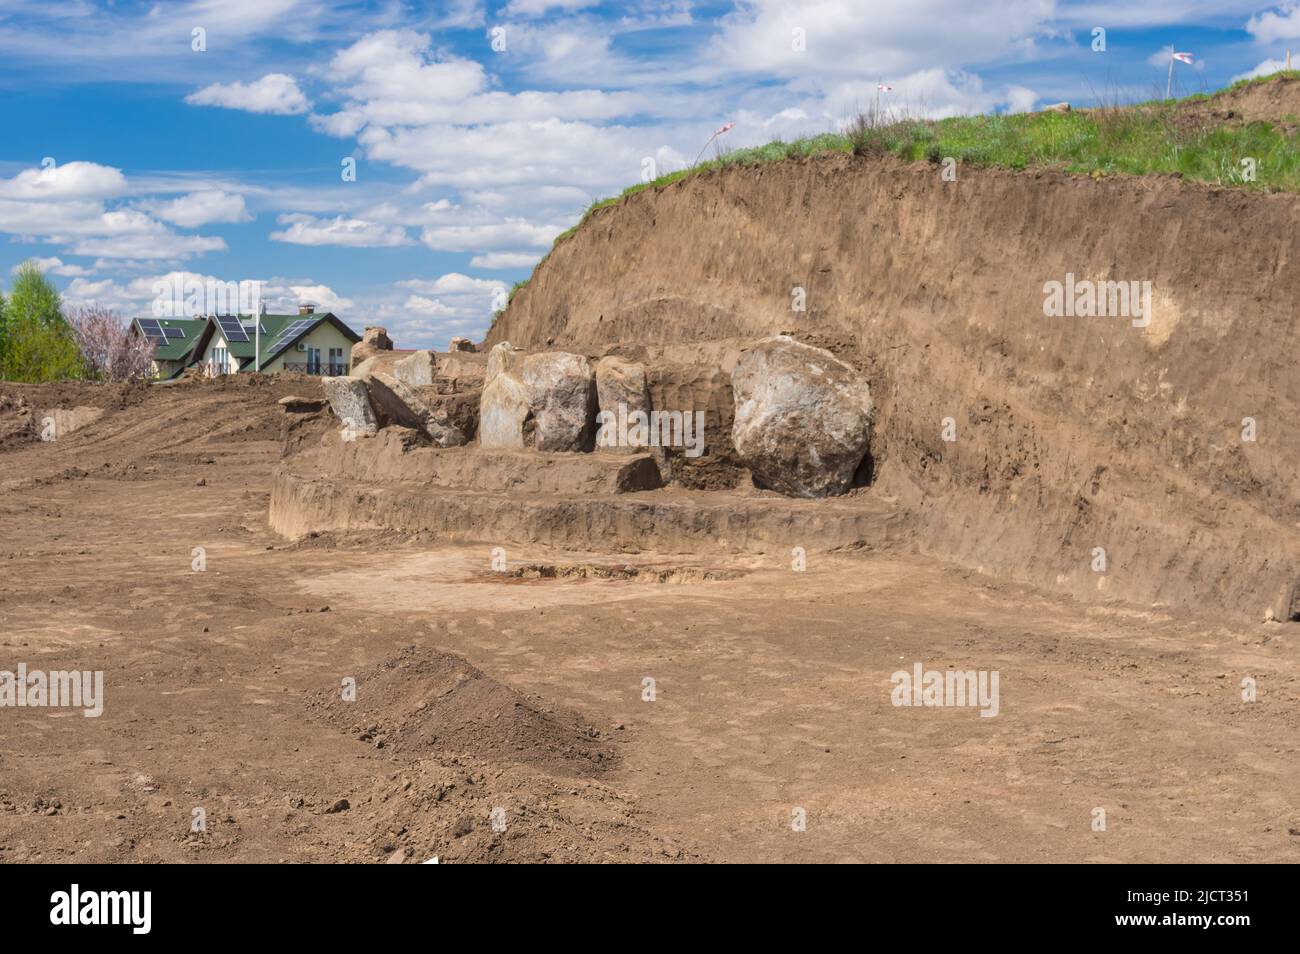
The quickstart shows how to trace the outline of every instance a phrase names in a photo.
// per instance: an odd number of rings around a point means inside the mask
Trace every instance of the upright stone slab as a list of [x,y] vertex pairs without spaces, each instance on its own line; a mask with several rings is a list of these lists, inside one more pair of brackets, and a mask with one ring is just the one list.
[[346,440],[358,435],[373,434],[378,431],[378,420],[371,403],[366,383],[360,379],[348,376],[322,377],[322,387],[331,409],[343,426]]
[[648,416],[651,410],[651,402],[644,365],[615,356],[607,356],[596,362],[595,373],[599,410],[596,444],[596,450],[625,453],[635,453],[644,446],[637,441],[647,439],[644,429],[634,425],[633,415],[638,411]]
[[478,432],[480,446],[484,448],[524,448],[532,445],[534,418],[522,380],[511,372],[499,371],[488,383],[483,390],[480,400]]

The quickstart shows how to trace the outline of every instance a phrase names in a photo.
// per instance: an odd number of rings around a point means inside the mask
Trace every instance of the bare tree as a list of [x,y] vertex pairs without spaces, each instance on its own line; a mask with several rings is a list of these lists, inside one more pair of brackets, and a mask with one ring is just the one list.
[[130,328],[115,311],[96,305],[74,309],[66,317],[88,371],[93,377],[113,381],[119,381],[150,377],[153,371],[154,344],[143,335],[131,333]]

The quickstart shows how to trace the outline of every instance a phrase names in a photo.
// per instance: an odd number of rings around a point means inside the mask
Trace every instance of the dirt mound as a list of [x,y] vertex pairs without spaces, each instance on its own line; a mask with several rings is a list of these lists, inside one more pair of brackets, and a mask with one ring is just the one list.
[[25,395],[4,393],[0,392],[0,451],[27,444],[39,440],[39,432],[37,422],[37,409],[33,406]]
[[349,799],[345,810],[337,801],[327,807],[349,828],[342,860],[363,862],[418,863],[437,857],[440,863],[644,862],[698,860],[691,852],[644,828],[632,800],[603,784],[542,776],[523,767],[497,763],[480,767],[470,763],[420,758]]
[[[838,340],[839,354],[867,372],[878,407],[872,449],[874,491],[895,498],[917,516],[921,546],[937,555],[1084,596],[1225,608],[1256,617],[1283,600],[1300,574],[1299,387],[1291,344],[1300,338],[1300,270],[1284,267],[1296,258],[1300,196],[1237,191],[1163,178],[1087,177],[1056,173],[961,167],[954,183],[928,163],[832,156],[751,167],[731,166],[633,194],[594,212],[550,254],[490,331],[486,346],[505,340],[532,350],[557,342],[592,354],[713,347],[786,332],[802,340]],[[1148,323],[1135,327],[1129,317],[1048,317],[1046,283],[1150,282]]]
[[1180,111],[1209,117],[1216,120],[1228,122],[1239,121],[1245,122],[1266,121],[1294,126],[1300,123],[1300,71],[1275,75],[1262,81],[1246,83],[1202,99],[1186,100],[1180,103]]
[[322,690],[310,698],[307,705],[319,718],[355,736],[358,741],[409,755],[468,756],[475,759],[521,763],[559,775],[587,778],[603,773],[616,761],[616,751],[596,729],[583,726],[578,720],[561,712],[544,710],[539,703],[491,678],[460,657],[411,646],[396,657],[356,675],[356,701],[345,701],[339,689]]
[[[286,413],[276,402],[289,394],[320,398],[320,380],[299,375],[233,376],[215,379],[193,378],[165,384],[69,382],[42,385],[0,384],[0,480],[27,481],[74,475],[118,476],[128,479],[149,478],[242,452],[241,448],[255,441],[293,445],[295,435],[304,430],[316,435],[315,416]],[[40,441],[40,417],[45,415],[79,424],[46,444]]]

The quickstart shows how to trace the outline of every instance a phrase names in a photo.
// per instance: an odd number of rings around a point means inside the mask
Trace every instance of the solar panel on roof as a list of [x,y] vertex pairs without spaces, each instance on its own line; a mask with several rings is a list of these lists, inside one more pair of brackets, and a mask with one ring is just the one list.
[[171,339],[184,339],[185,335],[184,330],[179,328],[163,328],[166,338]]
[[271,347],[273,351],[279,349],[310,328],[316,323],[316,319],[310,320],[295,320],[283,331],[275,342]]
[[158,319],[139,319],[138,323],[143,333],[149,340],[161,343],[164,343],[167,339],[163,329]]
[[221,331],[228,341],[235,342],[246,342],[250,340],[248,334],[239,320],[233,316],[219,316],[217,320]]

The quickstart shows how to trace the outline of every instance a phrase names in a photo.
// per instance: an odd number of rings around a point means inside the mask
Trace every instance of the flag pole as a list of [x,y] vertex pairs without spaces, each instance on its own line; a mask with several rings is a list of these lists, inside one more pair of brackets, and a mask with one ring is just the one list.
[[1176,47],[1171,47],[1171,51],[1169,64],[1166,95],[1166,101],[1170,98],[1171,93],[1172,77],[1173,69],[1174,67]]

